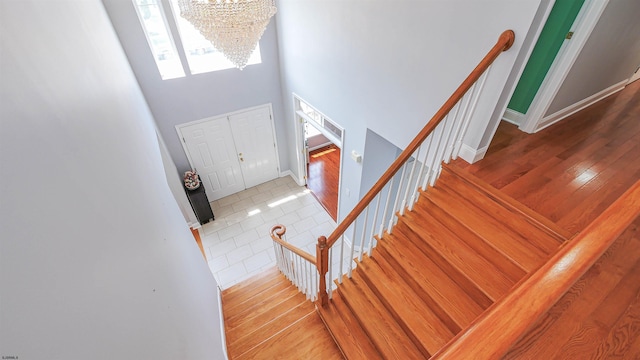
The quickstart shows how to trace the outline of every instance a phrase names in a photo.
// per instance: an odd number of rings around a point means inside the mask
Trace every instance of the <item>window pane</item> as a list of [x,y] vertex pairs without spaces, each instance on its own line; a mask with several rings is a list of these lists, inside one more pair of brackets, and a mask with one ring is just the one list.
[[[206,40],[199,31],[194,28],[193,25],[181,16],[178,0],[171,0],[172,10],[178,26],[180,34],[180,38],[182,42],[191,73],[195,74],[233,68],[235,67],[223,54],[213,47],[210,41]],[[256,48],[249,59],[247,65],[257,64],[261,63],[259,44],[257,44]]]
[[318,113],[311,107],[305,103],[301,101],[299,101],[299,106],[301,111],[307,115],[313,120],[320,124],[321,122],[321,117],[319,113]]
[[135,6],[157,66],[163,80],[186,76],[181,62],[176,50],[173,40],[168,31],[166,22],[164,18],[159,0],[134,0]]

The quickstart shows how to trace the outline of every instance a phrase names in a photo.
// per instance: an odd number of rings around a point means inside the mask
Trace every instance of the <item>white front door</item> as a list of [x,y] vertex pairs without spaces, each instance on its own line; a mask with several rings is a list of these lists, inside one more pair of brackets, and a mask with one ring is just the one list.
[[237,153],[246,187],[249,188],[273,179],[277,178],[279,174],[276,150],[271,117],[270,108],[266,106],[257,109],[235,114],[229,116],[229,120]]
[[192,165],[200,176],[206,191],[209,201],[213,201],[245,189],[245,184],[243,180],[241,169],[227,117],[221,117],[210,120],[182,127],[180,129]]

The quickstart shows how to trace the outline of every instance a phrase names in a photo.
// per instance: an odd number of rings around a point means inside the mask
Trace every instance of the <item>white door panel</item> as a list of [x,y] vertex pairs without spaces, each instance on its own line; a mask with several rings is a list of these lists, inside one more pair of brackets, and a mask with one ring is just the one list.
[[278,177],[278,168],[276,151],[270,111],[268,107],[261,108],[229,116],[229,119],[236,148],[242,170],[243,177],[247,188],[255,186]]
[[266,106],[258,108],[191,124],[181,125],[177,127],[184,141],[184,146],[191,163],[201,177],[204,186],[209,200],[213,201],[276,178],[279,174],[270,106]]
[[192,164],[200,176],[210,201],[216,200],[226,196],[245,189],[240,166],[236,153],[234,144],[227,118],[223,117],[180,128],[190,156]]

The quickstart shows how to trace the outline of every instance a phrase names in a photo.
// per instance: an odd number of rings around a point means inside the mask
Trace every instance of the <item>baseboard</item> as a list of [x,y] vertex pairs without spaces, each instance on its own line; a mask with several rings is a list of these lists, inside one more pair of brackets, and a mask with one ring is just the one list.
[[507,108],[504,113],[502,119],[503,120],[514,125],[519,126],[522,122],[525,115],[517,111]]
[[279,177],[284,177],[289,176],[300,186],[304,186],[305,184],[306,183],[301,183],[299,180],[292,171],[288,170],[284,170],[286,171],[280,172]]
[[628,81],[627,79],[624,80],[578,102],[552,114],[543,118],[536,128],[534,132],[537,132],[556,123],[577,112],[623,89],[624,89]]
[[488,146],[478,149],[474,149],[464,143],[461,148],[459,153],[459,157],[471,164],[472,164],[482,159],[485,155],[488,149]]
[[226,336],[225,332],[224,319],[224,315],[222,307],[222,297],[221,292],[222,292],[219,286],[220,285],[216,286],[218,298],[220,322],[221,332],[221,338],[223,346],[223,353],[225,357],[226,360],[228,360],[229,359],[227,349]]

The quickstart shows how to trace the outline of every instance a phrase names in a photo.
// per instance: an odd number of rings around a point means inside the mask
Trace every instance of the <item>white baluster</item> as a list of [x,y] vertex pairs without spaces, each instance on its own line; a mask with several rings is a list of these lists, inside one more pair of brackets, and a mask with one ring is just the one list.
[[434,186],[438,174],[441,167],[442,157],[444,153],[444,149],[441,145],[443,137],[444,139],[446,128],[446,123],[442,123],[438,126],[441,130],[439,135],[438,144],[433,155],[434,160],[435,160],[434,164],[435,172],[432,172],[430,179],[430,186]]
[[[422,163],[412,192],[412,196],[407,210],[412,211],[413,207],[417,201],[419,194],[420,185],[424,176],[426,176],[425,173],[426,164],[428,160],[429,149],[432,141],[432,137],[429,137],[428,146],[426,146],[426,151],[424,151],[424,157],[421,163]],[[421,151],[425,146],[426,138],[420,146]]]
[[351,245],[351,249],[348,267],[348,278],[352,277],[353,262],[354,256],[354,252],[356,235],[357,219],[353,222],[353,228],[352,235],[351,240],[352,238]]
[[375,230],[375,225],[377,222],[381,197],[381,192],[376,195],[377,200],[376,201],[376,206],[374,214],[374,217],[372,222],[370,235],[369,238],[369,242],[367,252],[370,257],[371,257],[372,253],[373,246],[372,246]]
[[383,215],[381,219],[379,234],[380,239],[381,238],[383,234],[384,230],[384,224],[386,220],[388,214],[388,210],[390,202],[392,190],[394,182],[393,176],[388,184],[388,186],[387,197],[385,202]]
[[410,174],[405,191],[405,192],[400,210],[400,214],[403,215],[405,210],[410,192],[413,187],[410,185],[413,183],[413,179],[415,171],[418,161],[421,148],[422,147],[418,147],[413,157],[414,159],[413,165],[411,169]]
[[[454,107],[455,111],[453,117],[451,117],[451,124],[450,129],[445,146],[444,162],[448,164],[450,162],[453,150],[455,143],[454,129],[457,125],[457,119],[458,113],[461,107],[462,99],[456,103]],[[450,111],[448,118],[451,113]]]
[[462,128],[462,132],[455,147],[453,159],[457,159],[460,150],[470,121],[473,116],[478,101],[483,89],[490,70],[492,66],[489,66],[486,71],[481,77],[480,82],[479,88],[475,97],[470,111],[468,115]]
[[364,223],[362,229],[362,233],[360,243],[360,249],[358,259],[359,257],[359,261],[362,261],[362,256],[363,256],[365,240],[367,229],[369,206],[367,206],[365,210],[364,221]]
[[[326,281],[327,287],[327,291],[330,299],[332,296],[332,288],[331,284],[333,280],[332,274],[333,264],[333,247],[330,247],[328,253],[329,258],[328,263],[328,281]],[[319,280],[319,272],[317,276],[318,278],[318,282]],[[315,286],[318,287],[319,285]]]
[[344,263],[343,265],[344,259],[344,243],[345,243],[344,239],[344,235],[343,233],[340,237],[341,246],[340,249],[340,258],[339,262],[340,266],[338,276],[338,281],[341,285],[342,279],[344,274],[343,270]]
[[397,190],[395,199],[390,219],[388,228],[388,232],[391,233],[395,222],[396,217],[396,213],[399,200],[404,184],[404,179],[406,171],[406,161],[403,166],[403,170],[402,171],[398,190]]

